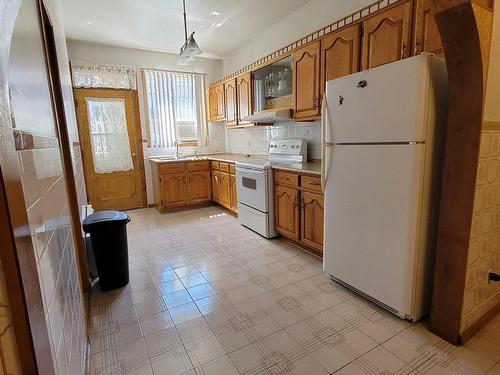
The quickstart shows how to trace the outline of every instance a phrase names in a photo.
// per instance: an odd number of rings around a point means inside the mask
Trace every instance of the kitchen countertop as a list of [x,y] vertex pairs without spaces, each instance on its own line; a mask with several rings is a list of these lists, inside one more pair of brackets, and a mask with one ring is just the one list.
[[[202,160],[208,160],[232,163],[258,161],[267,160],[267,155],[248,155],[242,154],[218,153],[216,154],[199,154],[196,156],[189,156],[177,158],[172,158],[157,156],[149,157],[149,162],[159,164],[169,163],[184,162]],[[321,162],[309,162],[307,163],[281,164],[277,163],[272,165],[273,169],[287,170],[289,171],[306,173],[316,175],[321,175]]]

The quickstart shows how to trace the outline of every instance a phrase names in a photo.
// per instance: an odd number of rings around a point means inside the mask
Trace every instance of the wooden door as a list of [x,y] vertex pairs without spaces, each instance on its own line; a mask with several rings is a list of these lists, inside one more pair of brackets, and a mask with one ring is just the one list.
[[230,209],[231,209],[236,212],[237,210],[237,183],[236,176],[234,175],[230,175],[229,179],[230,191]]
[[444,51],[436,22],[434,18],[431,6],[431,0],[417,0],[414,39],[414,54],[417,55],[423,52],[431,52],[444,57]]
[[188,184],[189,202],[190,204],[201,203],[209,201],[211,197],[211,179],[209,171],[199,171],[197,172],[190,172],[188,175]]
[[323,195],[304,191],[302,191],[301,218],[301,241],[306,245],[322,253],[323,249],[323,233],[324,211],[324,206]]
[[397,6],[392,7],[369,18],[363,22],[364,29],[362,55],[362,61],[363,69],[367,69],[402,59],[410,56],[412,4],[410,0]]
[[221,172],[219,176],[220,176],[220,204],[227,208],[231,208],[230,194],[231,196],[230,189],[229,174],[227,173],[223,173]]
[[165,174],[160,176],[161,186],[161,205],[168,208],[173,207],[185,206],[188,202],[187,186],[186,179],[186,173],[175,173],[171,174]]
[[226,125],[229,127],[238,125],[237,101],[236,86],[236,79],[228,80],[224,85],[225,94],[226,112]]
[[[98,89],[75,89],[75,100],[83,163],[88,199],[96,211],[109,209],[122,210],[144,207],[146,203],[145,176],[140,124],[137,101],[137,92],[130,90]],[[121,151],[118,155],[115,151],[117,143],[121,145]],[[121,162],[117,163],[118,158]]]
[[217,106],[217,110],[216,119],[219,121],[224,120],[226,111],[225,108],[225,101],[224,84],[220,84],[215,87],[215,97]]
[[293,239],[299,240],[299,209],[298,204],[299,192],[297,189],[281,186],[275,186],[275,225],[278,232]]
[[212,185],[213,201],[220,203],[220,172],[215,171],[213,172],[212,173]]
[[359,23],[343,29],[337,32],[329,34],[321,40],[321,94],[324,93],[326,82],[340,77],[354,73],[359,71],[360,53],[360,37],[361,27]]
[[251,123],[243,120],[244,117],[252,114],[252,103],[251,80],[251,71],[240,76],[236,78],[237,98],[237,110],[238,126]]
[[320,115],[320,41],[317,41],[295,51],[292,55],[293,59],[293,63],[292,67],[293,75],[294,117],[296,119],[309,119]]

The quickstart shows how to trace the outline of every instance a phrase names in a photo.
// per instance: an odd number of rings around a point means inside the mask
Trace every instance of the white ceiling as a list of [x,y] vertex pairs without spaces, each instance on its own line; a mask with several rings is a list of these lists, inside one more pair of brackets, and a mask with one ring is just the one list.
[[[177,53],[183,42],[184,36],[182,14],[182,0],[62,0],[65,31],[68,39],[81,40],[111,45]],[[188,32],[196,31],[195,38],[206,57],[223,57],[309,1],[310,0],[186,0]]]

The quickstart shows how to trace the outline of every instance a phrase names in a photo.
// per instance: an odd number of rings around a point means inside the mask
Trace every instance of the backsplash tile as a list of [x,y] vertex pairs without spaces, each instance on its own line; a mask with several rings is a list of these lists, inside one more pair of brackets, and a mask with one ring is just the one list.
[[261,126],[237,129],[226,129],[226,137],[225,151],[232,153],[267,154],[268,148],[268,144],[270,140],[287,139],[306,139],[308,146],[308,159],[321,159],[321,130],[319,121],[309,122],[297,122],[289,121],[270,126]]

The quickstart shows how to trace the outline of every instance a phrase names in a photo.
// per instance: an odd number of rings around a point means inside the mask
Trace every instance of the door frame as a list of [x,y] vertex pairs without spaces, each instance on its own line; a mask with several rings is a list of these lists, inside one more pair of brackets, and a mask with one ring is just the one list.
[[[137,208],[143,208],[147,207],[147,196],[146,183],[144,159],[144,153],[142,135],[142,129],[139,108],[138,90],[103,88],[74,88],[73,91],[75,99],[75,109],[77,105],[76,97],[81,94],[95,92],[116,92],[129,93],[131,98],[131,103],[132,115],[134,123],[134,141],[136,148],[136,159],[137,173],[139,173],[139,188],[141,192],[141,202],[142,206]],[[82,126],[87,126],[81,123],[81,120],[77,114],[78,133],[80,140],[83,139],[82,130]],[[85,175],[85,166],[86,162],[82,154],[82,160],[84,168],[84,177]],[[86,180],[86,188],[87,196],[89,196],[88,192],[89,186]]]

